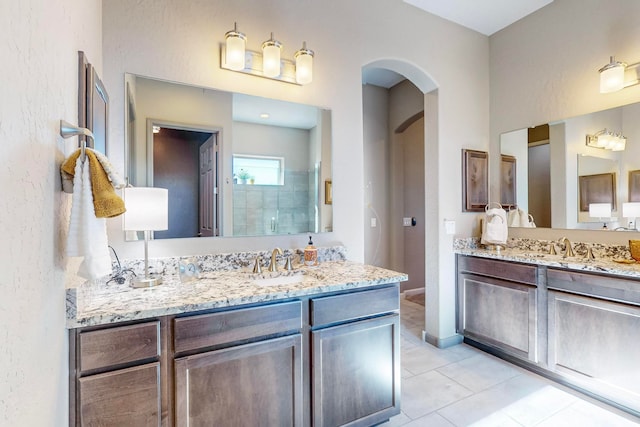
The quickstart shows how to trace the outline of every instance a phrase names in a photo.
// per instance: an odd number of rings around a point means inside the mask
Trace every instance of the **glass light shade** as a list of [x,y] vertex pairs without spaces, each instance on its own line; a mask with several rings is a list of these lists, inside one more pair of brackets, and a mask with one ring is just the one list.
[[266,77],[276,77],[280,75],[281,50],[282,44],[273,38],[273,34],[271,34],[271,38],[263,43],[262,47],[263,55],[263,75]]
[[611,217],[611,203],[590,203],[589,206],[589,216],[593,218],[607,218]]
[[600,93],[608,93],[620,90],[624,87],[624,77],[626,64],[615,61],[613,57],[611,57],[611,62],[601,69],[600,70]]
[[141,187],[128,187],[124,189],[124,198],[126,210],[124,214],[124,222],[123,229],[126,231],[156,231],[168,229],[168,190],[163,188]]
[[640,202],[624,202],[622,208],[622,216],[626,218],[635,218],[640,217]]
[[314,52],[306,48],[306,42],[304,42],[302,49],[296,52],[295,56],[296,70],[296,82],[300,84],[308,84],[312,82],[313,78],[313,60]]
[[245,69],[245,52],[246,38],[245,34],[237,31],[237,25],[234,24],[234,29],[225,34],[226,43],[225,54],[225,61],[228,68],[237,71]]
[[611,149],[613,151],[624,151],[626,147],[626,138],[622,136],[618,137],[616,137],[616,140]]

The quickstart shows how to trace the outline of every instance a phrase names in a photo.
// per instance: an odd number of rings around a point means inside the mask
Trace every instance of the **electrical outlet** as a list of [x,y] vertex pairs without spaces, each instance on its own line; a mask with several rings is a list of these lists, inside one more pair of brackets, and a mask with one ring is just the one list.
[[451,235],[455,234],[455,221],[453,220],[444,220],[445,229],[445,233],[449,235]]
[[377,219],[375,217],[370,219],[370,226],[373,228],[377,227]]
[[403,226],[406,227],[410,227],[412,225],[411,222],[411,218],[409,217],[404,217],[403,220]]

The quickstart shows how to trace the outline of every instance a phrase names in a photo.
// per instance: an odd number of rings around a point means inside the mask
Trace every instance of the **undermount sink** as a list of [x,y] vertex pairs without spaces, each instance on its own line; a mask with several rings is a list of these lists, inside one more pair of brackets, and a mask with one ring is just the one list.
[[297,283],[316,281],[320,279],[315,275],[308,274],[302,273],[295,273],[297,274],[279,275],[272,277],[261,277],[255,278],[251,281],[257,285],[263,287],[297,284]]

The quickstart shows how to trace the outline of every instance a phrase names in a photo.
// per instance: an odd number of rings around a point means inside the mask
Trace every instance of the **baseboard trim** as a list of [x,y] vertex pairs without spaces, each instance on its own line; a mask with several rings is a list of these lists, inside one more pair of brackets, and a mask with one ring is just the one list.
[[427,333],[423,329],[422,333],[422,337],[424,341],[436,347],[441,348],[447,348],[452,346],[457,345],[463,342],[463,336],[456,334],[452,336],[445,338],[439,338],[431,335]]
[[414,295],[422,293],[425,293],[425,289],[424,287],[422,288],[416,288],[410,289],[403,291],[404,296],[409,295]]

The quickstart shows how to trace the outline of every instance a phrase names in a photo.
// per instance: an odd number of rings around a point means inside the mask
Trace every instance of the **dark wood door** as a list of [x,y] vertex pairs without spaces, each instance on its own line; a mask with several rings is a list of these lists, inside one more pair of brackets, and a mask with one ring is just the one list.
[[301,334],[263,341],[175,359],[176,413],[176,426],[196,427],[201,426],[302,426],[302,402],[303,392],[302,379]]
[[149,364],[81,378],[78,380],[79,394],[79,425],[97,427],[159,427],[161,421],[160,364],[156,362]]
[[386,420],[390,417],[400,413],[400,389],[399,314],[391,314],[386,316],[327,328],[312,332],[313,425],[325,427],[334,426],[369,426]]

